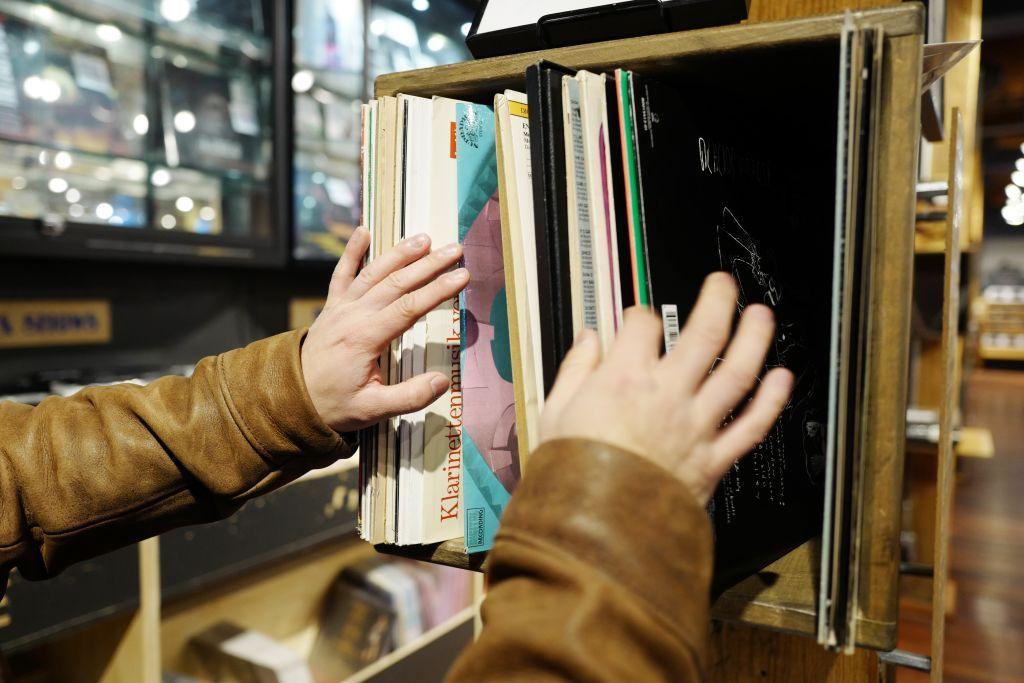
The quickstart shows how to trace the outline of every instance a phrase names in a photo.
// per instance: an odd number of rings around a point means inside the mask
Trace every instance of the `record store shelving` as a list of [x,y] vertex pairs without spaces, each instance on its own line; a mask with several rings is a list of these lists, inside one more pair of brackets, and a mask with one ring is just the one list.
[[[47,105],[73,87],[104,106],[99,90],[105,79],[134,78],[146,101],[118,100],[125,111],[102,125],[86,119],[81,136],[18,138],[10,131],[0,73],[0,251],[27,254],[283,265],[291,259],[316,262],[336,253],[353,226],[351,125],[339,114],[368,93],[377,75],[458,59],[461,25],[449,18],[409,37],[410,11],[401,1],[329,3],[359,13],[362,28],[345,40],[324,14],[304,13],[301,1],[272,3],[275,12],[263,15],[264,37],[256,23],[242,31],[221,20],[200,21],[204,0],[181,0],[197,14],[174,21],[178,0],[158,0],[148,12],[124,13],[128,0],[32,4],[9,0],[20,12],[0,12],[9,51],[13,24],[38,27],[48,12],[74,18],[93,33],[86,41],[135,43],[136,57],[124,60],[127,76],[109,49],[106,61],[91,47],[41,78],[17,95]],[[885,224],[875,245],[878,266],[872,278],[872,348],[877,350],[864,461],[871,482],[857,534],[861,547],[856,621],[858,648],[851,658],[823,651],[814,641],[817,544],[809,542],[729,591],[715,603],[711,680],[803,680],[858,681],[891,673],[879,652],[895,647],[899,603],[900,527],[907,378],[915,178],[917,155],[920,65],[925,19],[920,4],[870,0],[752,0],[748,24],[581,46],[377,78],[373,92],[486,97],[505,87],[521,87],[524,68],[542,57],[570,66],[601,71],[617,67],[692,73],[713,64],[717,74],[770,96],[793,89],[776,88],[802,48],[837,40],[844,15],[807,16],[853,8],[862,24],[881,28],[885,43],[879,182],[890,189],[876,196],[875,216]],[[138,585],[136,594],[98,620],[36,643],[24,656],[60,663],[62,680],[159,681],[162,668],[184,666],[188,624],[229,611],[246,625],[284,639],[301,638],[332,575],[373,549],[336,538],[309,554],[295,555],[190,589],[164,603],[160,541],[146,541],[119,558],[131,570],[120,579]],[[252,90],[220,77],[195,90],[220,95],[211,107],[238,137],[252,130],[254,109],[259,133],[229,153],[238,163],[211,173],[189,147],[190,120],[166,104],[158,84],[200,65],[246,75]],[[428,676],[444,670],[474,619],[470,613],[352,680],[399,680],[396,666]],[[131,190],[123,200],[92,198],[93,185],[72,185],[71,170],[95,179],[98,166]],[[226,205],[218,234],[201,213],[215,198],[200,191],[230,195],[254,221],[230,222]],[[479,570],[484,558],[468,559],[457,542],[402,554]],[[274,285],[316,272],[304,292],[323,285],[322,272],[309,264],[283,273]],[[348,510],[352,483],[330,480],[325,494]],[[34,206],[11,209],[13,190],[32,189]],[[134,230],[109,225],[114,216],[141,226]],[[306,45],[317,31],[324,31],[322,49]],[[178,159],[168,158],[168,135],[177,146]],[[286,326],[276,312],[275,322],[257,330]],[[83,149],[102,137],[106,148]],[[85,17],[85,7],[108,14]],[[223,4],[244,8],[249,0]]]

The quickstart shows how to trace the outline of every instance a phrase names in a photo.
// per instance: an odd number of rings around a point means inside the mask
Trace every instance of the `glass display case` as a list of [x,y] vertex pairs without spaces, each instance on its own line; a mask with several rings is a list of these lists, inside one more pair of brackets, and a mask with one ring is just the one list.
[[476,5],[469,0],[5,0],[0,6],[0,253],[40,256],[229,261],[282,266],[290,256],[300,261],[334,261],[359,223],[359,167],[360,103],[369,98],[373,80],[380,73],[433,66],[470,58],[463,42]]
[[0,7],[0,252],[66,256],[119,256],[183,260],[214,258],[257,263],[284,263],[289,236],[271,211],[274,192],[273,37],[267,30],[271,18],[262,0],[57,0],[45,2],[6,0]]
[[293,164],[293,257],[305,261],[335,261],[360,220],[359,167],[360,103],[371,96],[373,80],[382,73],[434,66],[471,58],[463,42],[476,6],[467,0],[294,0],[292,94]]

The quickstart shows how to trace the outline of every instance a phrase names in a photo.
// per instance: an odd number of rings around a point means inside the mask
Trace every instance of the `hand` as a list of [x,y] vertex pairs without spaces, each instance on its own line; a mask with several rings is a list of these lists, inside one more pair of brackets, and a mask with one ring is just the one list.
[[721,424],[754,387],[775,332],[772,310],[762,305],[747,306],[723,360],[709,373],[729,339],[738,291],[730,275],[716,272],[707,278],[697,302],[673,350],[659,359],[663,332],[660,318],[648,310],[632,308],[627,311],[625,322],[602,363],[597,335],[589,330],[580,335],[564,361],[542,412],[540,429],[542,441],[565,437],[583,437],[603,441],[639,454],[668,470],[684,483],[703,506],[709,500],[722,476],[735,462],[763,439],[788,401],[793,382],[792,374],[784,368],[773,369],[762,379],[755,395],[740,415],[723,429]]
[[301,362],[307,389],[317,412],[328,425],[340,433],[369,426],[389,417],[417,411],[427,406],[447,390],[450,381],[441,373],[426,373],[389,387],[377,360],[391,342],[427,313],[462,290],[470,279],[465,267],[444,273],[461,258],[461,246],[455,243],[430,253],[430,239],[425,235],[417,235],[404,240],[359,271],[361,262],[370,242],[369,231],[360,227],[352,236],[333,274],[325,307],[308,332],[301,350]]

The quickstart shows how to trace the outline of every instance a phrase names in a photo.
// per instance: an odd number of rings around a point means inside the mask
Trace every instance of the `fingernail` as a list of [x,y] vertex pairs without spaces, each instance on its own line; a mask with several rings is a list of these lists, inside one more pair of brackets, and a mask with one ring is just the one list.
[[716,271],[707,276],[706,281],[705,279],[706,284],[716,284],[720,286],[729,286],[734,284],[735,282],[731,274],[724,271]]
[[747,311],[749,315],[753,315],[767,322],[771,322],[774,318],[774,313],[768,306],[761,304],[754,304],[747,307]]
[[421,233],[412,237],[408,239],[408,245],[412,248],[417,250],[421,249],[426,246],[429,242],[429,237],[425,234]]
[[452,257],[456,255],[460,252],[461,248],[458,243],[453,243],[446,246],[439,250],[440,255],[444,257]]
[[469,277],[469,271],[465,268],[458,268],[447,275],[448,279],[453,282],[462,282],[466,281]]
[[789,391],[794,380],[792,373],[787,371],[772,371],[767,378],[767,382],[771,384],[772,388],[782,392],[787,392]]
[[434,395],[438,395],[447,389],[449,384],[447,379],[440,375],[436,375],[430,379],[430,385]]

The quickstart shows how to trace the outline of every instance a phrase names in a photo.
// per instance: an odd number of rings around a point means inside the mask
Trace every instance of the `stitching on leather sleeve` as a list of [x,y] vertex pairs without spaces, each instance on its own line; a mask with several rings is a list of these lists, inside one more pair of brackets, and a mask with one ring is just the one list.
[[219,387],[234,423],[243,438],[251,445],[255,445],[255,449],[261,457],[272,462],[273,457],[269,449],[260,441],[255,432],[247,423],[234,401],[227,378],[227,371],[223,364],[223,354],[216,357],[215,368]]

